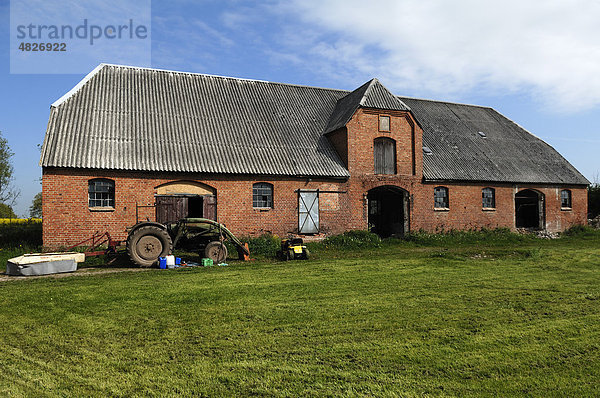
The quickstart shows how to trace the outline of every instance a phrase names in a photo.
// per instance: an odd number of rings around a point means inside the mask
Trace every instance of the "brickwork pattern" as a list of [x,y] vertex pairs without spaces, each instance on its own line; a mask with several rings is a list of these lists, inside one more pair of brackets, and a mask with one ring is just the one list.
[[[586,222],[587,208],[587,189],[581,186],[552,186],[539,184],[525,185],[445,182],[435,183],[422,181],[423,154],[422,149],[422,131],[410,113],[359,109],[346,127],[330,134],[329,138],[347,166],[351,176],[347,181],[337,180],[266,176],[214,175],[182,173],[160,173],[102,170],[43,168],[43,237],[45,247],[57,247],[75,244],[99,232],[107,231],[116,239],[125,240],[127,228],[136,223],[136,205],[152,206],[158,186],[170,182],[182,180],[201,182],[217,190],[217,218],[239,236],[271,233],[284,236],[298,232],[298,189],[319,189],[327,192],[320,194],[320,225],[322,234],[337,234],[349,229],[367,229],[367,192],[373,188],[386,185],[401,188],[409,198],[409,218],[410,230],[442,231],[453,229],[471,229],[504,227],[515,229],[515,194],[522,189],[534,189],[544,195],[546,228],[553,232]],[[374,171],[373,142],[376,137],[389,137],[396,141],[397,175],[376,175]],[[115,207],[107,212],[88,208],[88,181],[94,178],[107,178],[115,181]],[[252,204],[252,186],[256,181],[274,184],[273,209],[253,209]],[[449,188],[449,209],[442,211],[434,209],[433,190],[437,185]],[[495,188],[496,206],[494,210],[482,209],[481,190],[486,187]],[[560,209],[560,189],[572,189],[572,209]],[[155,209],[152,207],[138,208],[138,220],[155,220]],[[380,114],[390,116],[390,132],[378,132]]]

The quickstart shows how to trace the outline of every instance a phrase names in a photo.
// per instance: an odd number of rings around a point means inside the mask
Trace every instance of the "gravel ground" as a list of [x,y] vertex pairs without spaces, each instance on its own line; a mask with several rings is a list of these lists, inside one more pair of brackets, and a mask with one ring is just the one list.
[[34,276],[12,276],[4,275],[0,276],[0,282],[28,280],[42,278],[59,278],[75,276],[85,276],[101,274],[106,274],[124,272],[136,272],[158,270],[155,268],[135,268],[131,267],[121,268],[115,268],[89,267],[85,267],[74,272]]

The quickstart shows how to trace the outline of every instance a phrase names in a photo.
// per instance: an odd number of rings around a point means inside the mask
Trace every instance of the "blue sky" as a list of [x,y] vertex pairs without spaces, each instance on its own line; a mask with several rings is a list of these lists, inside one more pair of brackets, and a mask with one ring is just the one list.
[[[491,106],[553,146],[590,180],[595,181],[600,173],[600,137],[597,133],[600,114],[600,2],[589,0],[527,2],[512,0],[489,2],[465,0],[456,2],[404,0],[393,1],[305,0],[253,2],[235,1],[152,1],[151,41],[152,67],[352,90],[374,76],[393,92],[400,95]],[[34,195],[41,190],[38,144],[42,144],[51,104],[74,86],[86,74],[9,74],[9,1],[0,0],[0,34],[3,38],[0,47],[0,130],[14,152],[15,184],[22,192],[15,209],[19,215],[25,215]],[[122,50],[106,55],[106,63],[132,63]],[[90,63],[88,71],[97,65]],[[64,1],[54,3],[57,8]]]

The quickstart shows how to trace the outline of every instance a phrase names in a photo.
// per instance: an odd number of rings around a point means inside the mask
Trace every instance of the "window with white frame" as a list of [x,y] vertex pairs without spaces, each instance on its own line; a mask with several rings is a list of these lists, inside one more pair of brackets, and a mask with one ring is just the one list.
[[489,188],[483,188],[482,191],[482,207],[484,208],[491,209],[496,207],[495,200],[495,188],[491,188],[487,187]]
[[561,207],[564,208],[571,208],[572,206],[572,198],[571,191],[566,189],[565,190],[561,190]]
[[253,184],[253,208],[273,208],[273,185],[268,183],[261,182]]
[[449,207],[449,197],[448,188],[444,187],[435,187],[434,190],[434,207],[437,209],[448,209]]
[[105,179],[93,179],[88,181],[88,188],[89,208],[96,208],[101,207],[108,208],[115,208],[115,184],[113,180]]

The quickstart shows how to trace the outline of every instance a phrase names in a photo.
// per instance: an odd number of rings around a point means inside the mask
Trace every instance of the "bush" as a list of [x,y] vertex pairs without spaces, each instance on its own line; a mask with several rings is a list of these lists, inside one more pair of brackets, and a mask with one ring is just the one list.
[[534,235],[530,234],[525,235],[512,232],[507,228],[487,229],[483,228],[480,230],[452,230],[441,233],[430,233],[421,231],[407,235],[405,239],[420,245],[453,245],[481,243],[492,244],[498,244],[515,243],[529,241],[537,239]]
[[322,244],[327,248],[355,249],[360,248],[376,248],[381,247],[382,240],[378,235],[364,230],[356,230],[352,231],[348,231],[340,235],[331,236],[323,240]]
[[33,246],[37,247],[42,245],[42,223],[37,221],[27,221],[21,222],[16,223],[0,223],[0,247],[4,248],[24,246]]
[[258,237],[244,237],[240,238],[240,241],[248,243],[249,249],[251,256],[256,255],[261,255],[267,257],[276,257],[277,252],[280,248],[281,243],[281,239],[275,235],[269,234],[264,234]]
[[585,225],[575,225],[562,232],[561,236],[568,236],[572,237],[583,236],[589,236],[598,234],[599,232],[593,228],[589,226]]

